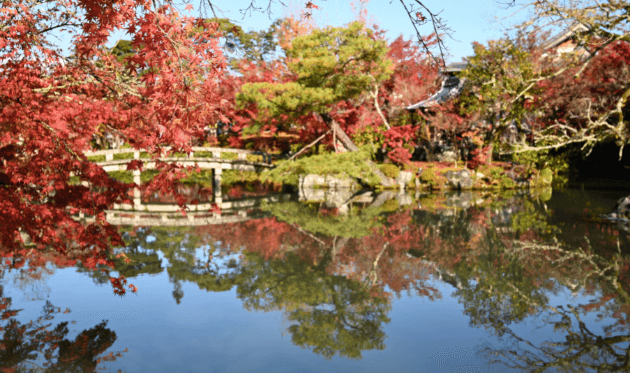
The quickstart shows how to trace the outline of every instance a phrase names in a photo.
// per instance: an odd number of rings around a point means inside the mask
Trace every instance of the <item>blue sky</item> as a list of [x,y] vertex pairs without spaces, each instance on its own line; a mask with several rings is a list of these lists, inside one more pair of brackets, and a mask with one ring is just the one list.
[[[435,0],[423,0],[424,4],[435,13],[441,11],[440,16],[453,31],[452,38],[446,37],[445,42],[450,53],[446,62],[457,62],[473,54],[472,43],[476,41],[485,44],[488,40],[500,38],[504,33],[505,27],[515,24],[523,20],[523,16],[506,17],[516,12],[516,7],[508,8],[502,3],[510,0],[454,0],[447,2]],[[266,12],[250,12],[244,15],[240,11],[248,6],[251,0],[212,0],[217,10],[217,16],[230,19],[247,31],[267,29],[275,19],[291,14],[298,14],[308,0],[281,0],[286,6],[279,5],[278,0],[272,5],[270,17]],[[370,0],[367,5],[368,20],[375,20],[380,28],[388,31],[387,36],[391,41],[400,35],[416,40],[414,29],[401,3],[397,0]],[[319,10],[314,10],[314,19],[318,27],[333,26],[341,26],[356,19],[349,0],[309,0],[319,6]],[[189,12],[182,10],[183,15],[195,16],[199,15],[199,0],[192,0],[195,9]],[[123,32],[116,32],[110,39],[109,46],[113,47],[118,39],[126,38]],[[433,31],[429,22],[420,29],[422,35],[428,35]],[[266,9],[270,0],[255,0],[255,5]],[[413,0],[405,0],[408,5]]]
[[[488,40],[499,38],[503,35],[503,28],[501,24],[506,25],[514,24],[519,18],[511,18],[500,23],[493,21],[497,17],[505,17],[515,12],[515,8],[506,9],[506,6],[494,0],[455,0],[447,2],[434,0],[425,0],[425,5],[434,12],[443,11],[440,15],[453,31],[453,39],[446,37],[446,43],[451,55],[448,59],[451,62],[461,61],[462,57],[472,55],[472,42],[476,41],[484,43]],[[215,5],[224,13],[218,15],[234,20],[246,30],[259,30],[267,28],[274,19],[303,8],[307,0],[283,0],[287,7],[277,4],[272,6],[271,21],[266,13],[256,13],[248,14],[243,18],[239,10],[247,6],[251,0],[214,0]],[[388,30],[388,37],[392,40],[401,34],[405,36],[414,38],[415,32],[401,3],[397,0],[372,0],[367,4],[368,16],[374,18],[381,29]],[[321,8],[314,11],[314,18],[318,26],[341,26],[355,19],[349,0],[311,0]],[[431,27],[427,24],[421,28],[422,35],[431,33]],[[256,0],[256,5],[267,8],[268,0]],[[406,4],[413,1],[406,0]]]

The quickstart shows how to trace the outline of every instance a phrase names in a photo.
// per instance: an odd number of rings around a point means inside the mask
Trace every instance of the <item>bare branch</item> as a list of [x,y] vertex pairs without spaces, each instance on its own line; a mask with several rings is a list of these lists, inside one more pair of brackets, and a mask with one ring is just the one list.
[[404,0],[400,0],[416,32],[417,38],[425,50],[432,58],[436,64],[445,67],[445,63],[446,57],[445,52],[449,52],[440,33],[443,32],[448,36],[452,38],[452,30],[446,26],[443,20],[439,17],[439,13],[433,13],[419,0],[414,0],[417,5],[429,15],[436,37],[437,43],[440,53],[441,60],[438,60],[431,51],[425,40],[420,33],[418,27],[427,23],[427,19],[419,9],[414,9],[413,5],[409,7],[405,4]]

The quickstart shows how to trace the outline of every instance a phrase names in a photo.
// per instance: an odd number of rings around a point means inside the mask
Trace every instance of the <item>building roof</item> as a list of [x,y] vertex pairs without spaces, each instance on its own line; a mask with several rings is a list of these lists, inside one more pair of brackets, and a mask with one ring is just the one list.
[[467,61],[462,61],[460,62],[456,62],[448,64],[443,71],[444,72],[448,73],[452,73],[461,71],[467,67],[468,63]]
[[442,70],[441,71],[444,77],[439,91],[427,99],[407,107],[406,110],[413,110],[415,109],[436,106],[445,102],[459,95],[463,86],[464,80],[457,77],[453,74],[464,70],[468,64],[467,60],[459,62],[451,63]]
[[465,80],[459,78],[455,76],[447,76],[443,81],[440,90],[436,93],[427,99],[415,104],[411,105],[406,108],[408,110],[412,110],[420,108],[426,108],[436,106],[445,102],[459,95],[463,86]]
[[561,32],[557,35],[552,38],[546,43],[543,46],[544,49],[547,49],[556,47],[568,40],[578,33],[584,32],[589,30],[590,28],[585,25],[581,23],[574,23],[566,29]]

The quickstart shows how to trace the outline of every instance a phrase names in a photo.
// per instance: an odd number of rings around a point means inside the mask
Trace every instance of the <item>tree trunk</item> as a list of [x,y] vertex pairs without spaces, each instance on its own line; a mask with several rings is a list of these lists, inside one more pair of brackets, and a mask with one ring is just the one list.
[[[340,126],[338,122],[327,114],[320,114],[321,117],[326,124],[332,131],[336,133],[337,138],[346,149],[351,152],[356,152],[360,150],[353,142],[345,132]],[[375,163],[368,159],[366,162],[371,171],[377,176],[378,176],[383,186],[390,186],[394,184],[394,181],[381,172],[381,170],[377,167]]]
[[339,141],[343,144],[345,148],[349,151],[355,152],[360,150],[352,141],[349,137],[336,121],[327,114],[322,114],[320,115],[328,127],[334,132],[336,132],[336,135]]
[[489,138],[490,140],[488,148],[488,153],[486,159],[486,164],[491,166],[492,162],[493,149],[494,143],[494,139],[497,133],[496,127],[496,122],[494,123],[492,127]]
[[492,142],[491,142],[488,149],[488,153],[486,163],[489,165],[491,165],[493,160],[492,161],[493,153],[493,147],[494,143]]

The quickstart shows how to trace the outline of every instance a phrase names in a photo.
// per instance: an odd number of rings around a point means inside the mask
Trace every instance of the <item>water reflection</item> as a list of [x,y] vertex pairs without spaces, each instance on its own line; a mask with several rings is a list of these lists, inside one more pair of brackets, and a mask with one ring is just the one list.
[[[508,367],[530,372],[559,371],[566,370],[578,372],[604,371],[609,372],[628,371],[630,365],[629,344],[630,338],[628,325],[630,306],[628,276],[629,258],[622,255],[620,247],[607,258],[595,254],[590,250],[580,248],[568,250],[559,245],[517,244],[507,253],[505,262],[519,263],[522,268],[539,268],[544,276],[522,276],[519,281],[511,280],[495,295],[483,298],[493,298],[497,307],[494,312],[479,312],[478,302],[471,301],[475,296],[484,292],[476,287],[463,289],[458,295],[470,303],[466,307],[474,324],[489,327],[502,338],[503,346],[487,347],[483,351],[491,361]],[[532,314],[542,321],[539,326],[552,330],[551,338],[543,341],[530,340],[515,324]],[[548,294],[570,288],[575,295],[580,291],[591,296],[589,303],[561,305],[550,303]],[[483,282],[497,282],[485,278]],[[548,277],[553,270],[555,278]]]
[[[41,316],[34,320],[24,322],[17,320],[21,309],[12,309],[12,299],[3,295],[4,288],[0,285],[0,321],[2,336],[0,343],[0,369],[4,372],[33,372],[37,371],[56,372],[95,372],[100,363],[106,361],[113,361],[122,356],[122,352],[118,351],[102,356],[103,353],[113,345],[117,338],[115,332],[108,328],[105,320],[91,328],[82,331],[72,339],[69,335],[73,333],[68,328],[68,322],[61,322],[53,325],[54,315],[62,313],[61,308],[56,307],[47,300],[42,308]],[[63,313],[71,313],[68,308]]]
[[265,260],[259,256],[251,255],[245,259],[239,273],[242,279],[238,284],[237,294],[247,309],[262,311],[279,310],[284,311],[286,320],[293,324],[286,329],[291,336],[293,343],[303,348],[310,348],[316,353],[328,358],[338,354],[343,357],[352,358],[361,358],[361,351],[376,349],[381,350],[385,348],[382,324],[390,321],[388,317],[389,303],[385,297],[370,293],[368,288],[358,281],[354,281],[342,276],[328,274],[326,270],[330,256],[325,254],[319,263],[310,264],[290,252],[284,259]]
[[330,360],[335,356],[359,360],[369,351],[385,351],[394,303],[405,294],[431,302],[448,297],[456,299],[459,312],[467,317],[470,327],[486,331],[484,343],[472,347],[487,364],[500,364],[499,371],[629,371],[630,260],[628,236],[615,225],[597,219],[607,204],[575,192],[554,193],[534,190],[520,193],[466,193],[446,195],[408,195],[395,193],[302,191],[295,198],[258,198],[257,208],[245,208],[247,218],[208,225],[119,227],[126,245],[111,253],[114,269],[101,265],[95,270],[79,266],[78,270],[98,284],[107,284],[115,274],[129,279],[166,274],[172,303],[182,307],[193,300],[185,284],[195,284],[201,294],[233,292],[244,309],[259,312],[282,312],[285,324],[283,328],[293,344]]

